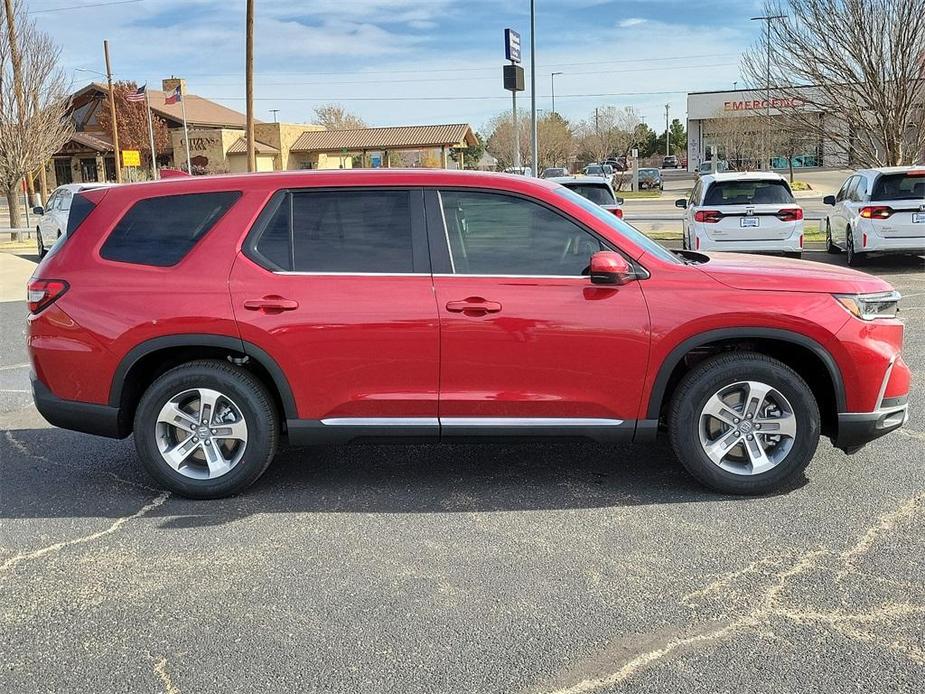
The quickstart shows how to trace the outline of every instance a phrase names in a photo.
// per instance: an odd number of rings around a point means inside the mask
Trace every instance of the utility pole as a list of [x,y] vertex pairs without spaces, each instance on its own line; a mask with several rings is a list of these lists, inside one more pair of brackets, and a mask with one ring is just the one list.
[[771,87],[770,83],[771,77],[771,24],[774,19],[785,19],[788,15],[767,15],[750,18],[750,21],[766,21],[766,46],[767,50],[766,63],[766,94],[765,98],[766,124],[763,146],[762,169],[766,166],[770,169],[771,114],[770,116],[771,102]]
[[531,0],[530,4],[531,24],[531,110],[532,126],[531,130],[532,162],[532,173],[534,177],[538,176],[538,140],[537,121],[536,98],[536,31],[535,0]]
[[117,183],[122,183],[121,158],[121,152],[119,143],[117,118],[116,114],[114,94],[108,46],[108,41],[104,39],[104,52],[108,90],[109,103],[112,122],[112,132],[116,178]]
[[550,76],[551,76],[551,87],[552,105],[551,112],[556,114],[555,101],[555,77],[564,73],[562,72],[552,72]]
[[670,155],[670,145],[669,122],[669,105],[667,102],[665,105],[665,117],[666,139],[666,156]]
[[270,111],[273,115],[273,122],[276,123],[278,122],[277,115],[280,109],[279,109],[273,108],[275,109],[270,109]]
[[254,133],[253,79],[253,42],[254,20],[254,0],[247,0],[246,7],[246,61],[245,65],[246,75],[246,128],[247,166],[249,172],[256,171],[256,163]]

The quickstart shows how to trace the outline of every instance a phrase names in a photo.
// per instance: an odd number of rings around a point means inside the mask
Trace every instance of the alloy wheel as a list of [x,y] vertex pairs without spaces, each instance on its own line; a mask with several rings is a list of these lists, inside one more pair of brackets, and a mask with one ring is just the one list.
[[797,423],[793,408],[785,396],[769,385],[755,381],[742,381],[723,387],[708,399],[700,414],[699,429],[700,442],[704,452],[715,465],[728,472],[739,475],[759,475],[782,463],[793,447],[797,431]]
[[214,479],[229,473],[242,459],[247,445],[248,435],[247,425],[240,408],[227,395],[215,390],[204,388],[194,388],[182,392],[169,399],[162,407],[157,417],[155,435],[158,448],[164,461],[177,472],[192,479]]

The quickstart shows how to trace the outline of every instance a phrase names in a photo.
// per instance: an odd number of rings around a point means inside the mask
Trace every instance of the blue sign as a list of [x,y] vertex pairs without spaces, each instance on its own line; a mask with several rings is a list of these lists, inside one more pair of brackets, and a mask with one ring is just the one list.
[[372,154],[370,160],[371,168],[382,168],[382,155],[377,153],[378,154]]
[[505,42],[505,58],[515,63],[521,63],[521,38],[519,33],[509,28],[504,30]]

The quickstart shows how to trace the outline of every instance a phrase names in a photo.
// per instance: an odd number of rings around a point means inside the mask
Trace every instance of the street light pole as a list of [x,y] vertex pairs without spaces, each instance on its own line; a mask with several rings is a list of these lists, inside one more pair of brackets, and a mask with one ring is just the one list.
[[666,138],[666,156],[670,156],[670,145],[669,122],[669,105],[667,102],[665,105],[665,116]]
[[535,0],[531,0],[530,4],[531,26],[531,47],[530,51],[531,69],[531,111],[532,125],[531,130],[532,158],[532,176],[538,176],[538,146],[537,127],[536,104],[536,29]]
[[786,18],[786,15],[768,15],[749,18],[751,21],[766,21],[766,47],[767,51],[766,62],[766,115],[766,119],[763,148],[764,150],[762,168],[767,165],[770,170],[770,154],[771,122],[770,107],[771,101],[770,69],[771,63],[771,24],[773,20]]
[[564,73],[562,72],[552,72],[550,76],[551,76],[551,89],[552,105],[551,112],[556,114],[555,101],[555,77]]

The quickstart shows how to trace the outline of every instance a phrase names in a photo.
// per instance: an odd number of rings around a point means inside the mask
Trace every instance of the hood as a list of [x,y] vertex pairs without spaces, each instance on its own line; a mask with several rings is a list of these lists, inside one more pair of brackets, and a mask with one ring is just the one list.
[[730,287],[745,290],[784,291],[830,293],[866,293],[891,291],[891,285],[879,278],[851,269],[817,262],[766,256],[731,253],[706,253],[710,260],[696,267],[714,279]]

